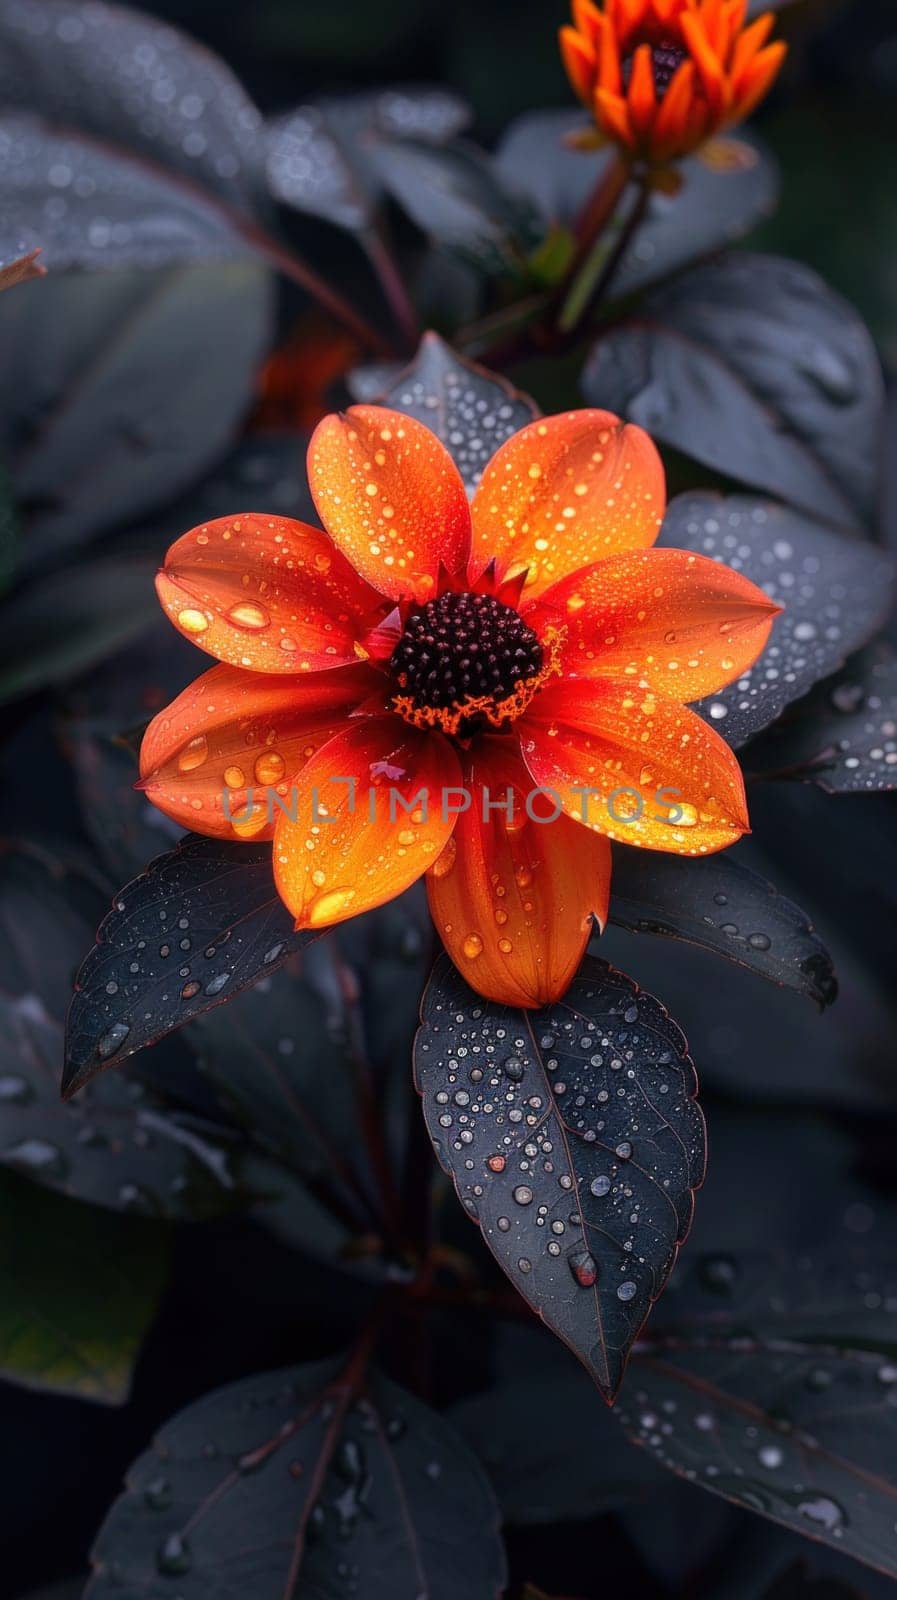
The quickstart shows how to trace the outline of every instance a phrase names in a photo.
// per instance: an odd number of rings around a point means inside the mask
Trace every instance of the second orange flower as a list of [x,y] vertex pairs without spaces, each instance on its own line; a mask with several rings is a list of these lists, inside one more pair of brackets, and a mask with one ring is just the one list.
[[747,23],[747,0],[605,0],[602,6],[587,0],[573,0],[573,25],[562,28],[559,45],[571,84],[594,118],[599,135],[617,145],[626,157],[662,167],[691,153],[716,134],[744,120],[768,91],[780,69],[787,48],[782,41],[768,42],[775,20],[771,11]]
[[276,884],[298,927],[325,927],[382,904],[425,875],[433,919],[453,960],[476,990],[499,1001],[533,1008],[560,997],[576,972],[592,927],[607,918],[611,840],[694,856],[724,849],[748,827],[742,776],[730,747],[687,704],[741,677],[764,648],[777,607],[747,579],[705,557],[654,546],[665,508],[663,468],[649,436],[606,412],[585,410],[535,421],[508,440],[489,462],[471,505],[453,461],[434,433],[402,413],[359,405],[321,422],[308,448],[309,481],[324,530],[275,516],[249,512],[199,526],[173,544],[157,582],[162,605],[178,629],[219,660],[149,725],[141,751],[141,782],[150,800],[183,826],[221,838],[273,838]]

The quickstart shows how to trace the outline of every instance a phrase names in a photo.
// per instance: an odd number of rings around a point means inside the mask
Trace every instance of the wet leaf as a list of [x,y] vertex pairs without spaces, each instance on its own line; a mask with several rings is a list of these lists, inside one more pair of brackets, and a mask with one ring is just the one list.
[[576,1353],[610,1402],[620,1386],[630,1346],[662,1290],[689,1226],[705,1163],[704,1123],[695,1098],[698,1083],[681,1032],[660,1003],[604,962],[588,957],[563,1000],[535,1012],[516,1011],[485,1001],[470,989],[444,956],[439,959],[425,994],[415,1053],[416,1082],[436,1154],[496,1259],[534,1310]]
[[91,937],[101,897],[93,881],[88,883],[83,874],[59,856],[30,841],[17,838],[0,841],[0,995],[13,1001],[28,996],[55,1021],[62,1023],[69,1001],[74,967],[87,939]]
[[63,567],[27,582],[0,600],[0,702],[13,700],[68,679],[113,653],[147,626],[159,608],[153,589],[154,563],[117,556],[91,555],[73,567]]
[[369,160],[381,184],[425,234],[437,244],[455,252],[486,273],[499,274],[524,270],[527,254],[539,243],[539,228],[535,210],[527,200],[506,188],[489,158],[474,146],[459,141],[445,147],[411,139],[377,141],[370,146]]
[[794,778],[815,783],[832,794],[889,790],[897,787],[897,656],[889,644],[881,642],[854,657],[837,676],[819,685],[794,710],[793,716],[771,728],[750,752],[749,765],[753,772],[765,776]]
[[195,484],[225,450],[253,396],[256,368],[268,346],[272,289],[267,272],[251,263],[218,266],[55,276],[0,299],[0,345],[5,353],[0,374],[0,454],[6,460],[25,528],[23,554],[31,563],[106,531],[146,516]]
[[0,587],[5,587],[14,569],[18,539],[18,521],[13,501],[9,475],[0,463]]
[[64,1195],[113,1210],[166,1218],[201,1218],[227,1214],[246,1207],[258,1192],[243,1177],[244,1142],[233,1132],[200,1123],[165,1106],[139,1083],[113,1073],[66,1105],[59,1098],[59,1068],[63,1047],[63,1030],[33,995],[0,1000],[0,1164]]
[[712,494],[685,494],[672,501],[658,539],[661,545],[691,550],[723,562],[749,577],[786,608],[774,625],[771,641],[755,667],[729,687],[699,703],[697,708],[735,748],[773,722],[790,702],[801,697],[874,634],[888,616],[893,588],[892,562],[876,547],[860,540],[848,539],[787,508],[747,496],[723,498]]
[[894,1321],[897,1281],[889,1262],[872,1260],[814,1262],[804,1256],[781,1263],[758,1257],[709,1256],[694,1263],[664,1302],[663,1312],[633,1364],[624,1397],[616,1413],[628,1434],[660,1463],[705,1488],[893,1576],[897,1575],[893,1528],[897,1372]]
[[[151,268],[192,261],[219,261],[244,258],[256,253],[221,202],[166,171],[136,161],[130,152],[114,150],[67,129],[59,131],[37,117],[6,115],[0,118],[0,195],[3,205],[0,239],[0,256],[22,239],[40,246],[42,267],[57,271],[72,267],[93,270],[138,266]],[[33,248],[13,282],[40,275]],[[0,274],[0,288],[8,286]]]
[[437,434],[454,459],[471,495],[487,462],[504,441],[539,414],[535,403],[500,377],[457,355],[436,333],[426,333],[413,362],[403,372],[392,368],[362,369],[350,379],[356,398],[387,405],[416,418]]
[[286,204],[352,230],[368,228],[373,220],[379,187],[367,157],[367,144],[375,137],[414,138],[441,144],[466,126],[470,113],[462,100],[440,87],[406,86],[326,100],[297,108],[267,124],[267,176],[273,196]]
[[882,373],[871,337],[856,313],[809,268],[785,259],[743,252],[700,268],[641,302],[634,320],[610,329],[596,342],[582,377],[585,399],[631,418],[659,440],[719,472],[770,493],[817,517],[855,529],[874,518],[880,489],[880,437],[883,409]]
[[[613,280],[614,298],[631,294],[736,241],[774,209],[778,192],[778,175],[769,155],[756,140],[747,141],[739,132],[736,169],[713,166],[697,157],[681,163],[683,187],[675,197],[653,193],[647,217]],[[584,152],[564,143],[567,136],[588,126],[588,119],[578,111],[565,110],[531,112],[511,123],[499,146],[495,164],[502,178],[536,205],[547,224],[572,225],[612,156],[608,151]]]
[[628,930],[681,939],[752,970],[779,985],[806,995],[822,1008],[836,999],[837,985],[831,958],[803,911],[766,880],[735,860],[730,852],[695,860],[619,847],[614,854],[610,920]]
[[[0,855],[0,1165],[71,1197],[112,1209],[172,1218],[198,1218],[232,1213],[274,1188],[268,1174],[248,1170],[246,1139],[235,1129],[192,1118],[137,1081],[112,1073],[66,1106],[59,1098],[59,1068],[63,1055],[63,1027],[74,969],[94,926],[97,891],[63,863],[34,846],[18,844]],[[175,1092],[187,1091],[179,1073]]]
[[28,1387],[118,1405],[128,1398],[134,1364],[163,1290],[167,1266],[165,1233],[156,1224],[128,1219],[61,1198],[6,1171],[0,1174],[0,1372],[5,1380]]
[[143,12],[94,0],[2,0],[0,7],[0,103],[49,117],[59,124],[163,167],[236,207],[248,206],[258,192],[261,155],[261,117],[228,67],[211,52],[175,28]]
[[[197,1051],[198,1063],[230,1120],[243,1129],[282,1165],[322,1193],[344,1217],[354,1220],[358,1232],[375,1230],[379,1222],[376,1189],[366,1159],[358,1076],[363,1066],[353,1061],[351,1045],[338,997],[328,995],[292,961],[286,968],[191,1023],[189,1040]],[[323,960],[332,959],[328,943],[320,947]]]
[[242,1380],[195,1403],[163,1427],[154,1444],[130,1469],[125,1493],[110,1512],[93,1549],[95,1575],[86,1592],[90,1600],[105,1600],[125,1588],[149,1596],[173,1585],[182,1600],[204,1600],[212,1593],[252,1594],[254,1600],[281,1600],[285,1594],[324,1595],[351,1573],[364,1600],[472,1600],[497,1600],[505,1579],[505,1562],[497,1531],[497,1509],[480,1466],[447,1423],[399,1387],[375,1372],[363,1377],[330,1361]]
[[621,1446],[618,1426],[586,1374],[559,1346],[536,1327],[500,1328],[494,1358],[496,1381],[491,1387],[452,1406],[449,1417],[489,1473],[505,1521],[528,1528],[588,1519],[641,1499],[652,1489],[670,1480],[643,1452]]
[[123,888],[97,933],[97,944],[80,967],[68,1020],[63,1092],[70,1096],[96,1075],[268,975],[310,940],[307,933],[293,933],[293,920],[275,891],[269,847],[219,841],[189,834],[176,848],[152,862],[146,872]]
[[38,260],[41,252],[39,246],[22,252],[21,241],[14,241],[11,249],[0,251],[0,256],[7,257],[0,262],[0,291],[8,289],[29,279],[45,275],[46,269]]

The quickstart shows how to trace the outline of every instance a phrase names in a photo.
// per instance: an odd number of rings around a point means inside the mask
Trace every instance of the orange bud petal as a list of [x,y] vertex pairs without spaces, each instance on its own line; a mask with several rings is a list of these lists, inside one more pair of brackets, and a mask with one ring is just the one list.
[[787,52],[787,45],[781,40],[769,45],[757,55],[747,68],[738,93],[738,98],[731,120],[744,120],[765,96],[778,75]]
[[492,738],[479,741],[464,766],[464,784],[471,796],[471,808],[460,815],[448,845],[427,874],[427,891],[434,922],[456,967],[476,990],[493,1000],[513,1006],[538,1007],[560,998],[572,981],[592,930],[592,913],[602,926],[606,922],[611,869],[609,842],[564,816],[551,821],[553,806],[539,806],[539,796],[526,808],[534,785],[514,740]]
[[657,160],[668,159],[687,150],[687,133],[688,119],[695,97],[696,70],[692,60],[686,60],[676,69],[658,111],[654,126],[652,153]]
[[648,690],[611,680],[570,680],[544,689],[519,726],[524,758],[536,782],[558,793],[568,814],[590,827],[629,844],[685,855],[708,854],[730,845],[749,828],[743,782],[734,752],[697,714]]
[[444,792],[460,787],[461,771],[455,751],[441,734],[420,733],[393,716],[371,718],[351,724],[324,746],[304,766],[293,787],[294,816],[278,818],[273,855],[277,889],[300,928],[329,926],[385,903],[414,883],[445,848],[456,819]]
[[143,738],[140,755],[141,787],[153,804],[184,827],[218,838],[272,838],[278,803],[272,795],[286,795],[288,784],[315,751],[343,726],[360,701],[370,695],[380,676],[373,668],[357,666],[296,679],[248,672],[220,664],[198,678],[151,722]]
[[634,150],[636,143],[626,100],[599,87],[595,92],[593,109],[598,124],[610,138],[628,150]]
[[742,73],[764,45],[772,30],[775,20],[772,13],[765,13],[754,21],[738,38],[729,69],[734,91],[737,95]]
[[510,437],[489,462],[471,505],[474,527],[471,572],[495,557],[500,574],[506,577],[528,570],[523,604],[562,577],[614,551],[649,546],[657,537],[665,506],[664,470],[649,435],[607,412],[585,409],[537,420]]
[[[650,549],[612,557],[551,587],[541,598],[538,608],[541,632],[550,620],[566,630],[561,659],[563,672],[588,677],[620,677],[685,703],[717,691],[746,672],[764,649],[780,607],[747,578],[710,558],[674,549]],[[535,625],[533,614],[526,614],[530,627]]]
[[701,17],[696,12],[688,11],[683,13],[680,21],[683,34],[690,53],[696,65],[709,106],[716,114],[720,114],[726,107],[726,84],[721,64],[707,37]]
[[308,450],[309,483],[319,515],[339,548],[366,580],[392,599],[409,595],[422,602],[433,596],[440,562],[452,573],[462,572],[469,550],[470,516],[463,482],[447,450],[430,430],[405,414],[374,406],[352,406],[345,415],[330,415],[317,426]]
[[592,93],[597,72],[597,62],[594,48],[577,32],[569,26],[564,26],[559,31],[559,42],[562,59],[570,84],[580,99],[590,108]]
[[652,51],[651,46],[647,43],[639,46],[635,52],[627,97],[631,124],[638,141],[645,141],[652,128],[657,108]]
[[164,610],[183,634],[218,659],[259,672],[295,674],[300,671],[337,667],[357,659],[356,643],[368,628],[372,611],[382,604],[382,597],[361,580],[323,531],[293,520],[254,512],[211,521],[186,533],[170,547],[156,585]]

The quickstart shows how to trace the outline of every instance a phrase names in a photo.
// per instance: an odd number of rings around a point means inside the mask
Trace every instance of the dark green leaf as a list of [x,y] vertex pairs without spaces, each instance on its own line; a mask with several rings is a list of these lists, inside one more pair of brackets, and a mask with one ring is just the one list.
[[457,355],[436,333],[426,333],[413,362],[402,372],[393,368],[359,369],[352,386],[357,398],[390,406],[416,418],[437,434],[454,459],[471,495],[487,462],[504,441],[539,414],[535,403],[500,377]]
[[838,991],[831,958],[802,910],[761,877],[735,860],[729,852],[698,860],[621,847],[615,851],[610,920],[628,930],[681,939],[752,970],[779,985],[797,990],[823,1007],[833,1002]]
[[884,409],[880,366],[871,338],[856,313],[809,268],[788,260],[739,252],[688,274],[642,302],[634,319],[610,329],[597,342],[583,374],[583,393],[589,402],[626,415],[663,442],[727,476],[776,495],[805,512],[856,530],[875,516],[880,486],[880,436]]
[[893,588],[893,565],[877,546],[838,534],[783,506],[746,496],[723,498],[710,494],[681,495],[669,506],[659,539],[661,545],[696,551],[741,571],[786,608],[775,621],[771,640],[757,664],[736,683],[701,702],[697,708],[735,748],[773,722],[790,702],[803,696],[814,683],[827,676],[849,655],[872,636],[888,616]]
[[[252,398],[257,366],[266,351],[270,330],[271,286],[267,272],[252,263],[234,263],[213,267],[186,267],[157,272],[59,275],[0,299],[0,451],[7,462],[28,535],[23,555],[32,561],[146,515],[192,486],[224,451]],[[123,606],[109,611],[119,629]]]
[[127,1399],[134,1362],[157,1305],[166,1277],[165,1233],[156,1224],[124,1218],[52,1194],[9,1173],[0,1173],[0,1373],[11,1382],[116,1405]]
[[491,1387],[454,1405],[448,1416],[486,1468],[506,1522],[525,1527],[588,1519],[644,1498],[649,1491],[669,1480],[644,1452],[620,1447],[619,1429],[588,1376],[557,1343],[548,1339],[542,1330],[510,1327],[498,1331],[494,1361],[496,1381]]
[[897,787],[897,656],[889,644],[882,642],[853,658],[836,677],[820,685],[795,708],[793,716],[774,726],[750,752],[750,769],[758,774],[812,781],[830,793],[850,793],[889,790]]
[[136,10],[87,0],[2,0],[0,7],[0,103],[52,118],[59,124],[163,167],[236,207],[246,207],[257,193],[261,152],[261,118],[227,65],[166,22]]
[[4,840],[0,846],[0,995],[14,1000],[30,994],[53,1020],[62,1023],[69,1002],[73,970],[86,941],[92,935],[100,892],[76,870],[50,853],[24,840]]
[[697,1260],[665,1300],[662,1316],[633,1363],[626,1392],[616,1414],[628,1433],[664,1465],[709,1490],[897,1577],[894,1532],[895,1470],[897,1427],[894,1308],[897,1303],[897,1279],[888,1261],[864,1260],[814,1263],[804,1256],[781,1264],[768,1259],[719,1256]]
[[[0,197],[4,209],[0,226],[0,254],[9,254],[19,239],[41,247],[41,264],[55,271],[73,267],[92,270],[138,266],[151,268],[192,261],[221,261],[253,255],[253,246],[239,230],[238,220],[215,198],[165,170],[134,159],[133,153],[98,144],[92,136],[54,129],[51,124],[32,116],[6,114],[0,120]],[[10,281],[39,275],[34,265]],[[57,204],[61,189],[65,196],[64,207]]]
[[373,1371],[364,1379],[330,1361],[243,1380],[196,1402],[161,1429],[153,1447],[130,1468],[125,1493],[111,1511],[92,1550],[96,1574],[86,1593],[92,1600],[132,1593],[154,1600],[176,1593],[183,1600],[252,1596],[252,1600],[282,1600],[287,1594],[322,1600],[344,1586],[343,1567],[366,1600],[497,1600],[505,1580],[505,1562],[497,1530],[497,1509],[480,1466],[447,1424],[407,1392]]
[[[778,192],[778,175],[769,154],[756,142],[739,137],[740,168],[721,172],[697,157],[680,164],[684,187],[673,197],[656,192],[651,198],[647,217],[613,279],[613,296],[629,295],[738,240],[774,209]],[[588,120],[582,113],[565,110],[529,113],[512,123],[500,144],[496,160],[497,169],[507,183],[531,200],[547,222],[571,227],[614,154],[607,151],[586,152],[570,147],[565,137],[588,126]]]
[[225,1214],[244,1207],[256,1196],[258,1186],[251,1186],[243,1174],[244,1142],[232,1132],[203,1124],[167,1108],[138,1083],[113,1073],[66,1105],[59,1098],[59,1066],[63,1053],[63,1030],[29,994],[14,1000],[0,999],[0,1164],[70,1197],[115,1210],[168,1218],[200,1218]]
[[272,195],[286,204],[351,230],[364,229],[372,223],[379,187],[367,159],[367,145],[374,137],[415,138],[439,144],[458,133],[470,119],[467,106],[445,89],[412,85],[327,100],[301,107],[269,123],[267,131],[267,173]]
[[82,880],[48,856],[21,847],[0,857],[0,1164],[64,1194],[105,1207],[168,1217],[201,1217],[231,1213],[272,1188],[267,1176],[250,1180],[246,1169],[247,1143],[237,1131],[199,1122],[167,1106],[137,1082],[112,1073],[66,1106],[59,1098],[59,1074],[63,1051],[63,1025],[75,965],[94,925],[95,890],[88,894]]
[[536,215],[530,203],[506,188],[488,157],[472,145],[460,142],[440,147],[421,140],[384,140],[371,143],[369,161],[383,186],[430,239],[458,253],[485,272],[497,274],[523,270],[527,254],[540,241]]
[[74,567],[58,569],[46,576],[35,578],[0,601],[0,701],[9,701],[66,680],[107,657],[141,631],[152,620],[158,608],[153,585],[155,563],[115,556],[90,555]]
[[15,563],[18,538],[18,526],[8,474],[4,467],[0,464],[0,589],[5,587],[12,573]]
[[268,975],[309,941],[309,934],[293,932],[293,920],[275,890],[269,846],[226,843],[189,834],[174,850],[156,859],[145,873],[123,888],[97,934],[97,944],[80,967],[68,1020],[63,1092],[70,1096],[96,1075]]
[[538,1011],[521,1012],[486,1001],[471,990],[445,957],[439,959],[425,994],[415,1053],[415,1075],[435,1152],[490,1249],[519,1292],[584,1363],[608,1401],[617,1393],[632,1342],[662,1290],[692,1219],[695,1190],[703,1180],[705,1157],[704,1122],[696,1101],[697,1081],[681,1032],[660,1003],[602,961],[587,957],[564,999]]

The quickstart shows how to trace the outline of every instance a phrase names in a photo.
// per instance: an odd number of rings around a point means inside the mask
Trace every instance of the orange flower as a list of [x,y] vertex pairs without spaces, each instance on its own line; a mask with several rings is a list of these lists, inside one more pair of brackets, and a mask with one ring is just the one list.
[[471,506],[451,456],[427,427],[392,410],[360,405],[322,420],[310,443],[307,470],[324,531],[282,518],[250,512],[197,527],[173,544],[157,582],[162,604],[177,627],[220,661],[150,723],[141,750],[142,787],[157,806],[182,825],[222,838],[273,838],[277,888],[300,927],[322,927],[384,903],[425,874],[433,917],[452,958],[477,990],[509,1004],[538,1007],[564,992],[581,958],[594,919],[605,924],[610,880],[610,839],[694,856],[725,848],[748,827],[742,776],[729,746],[684,704],[743,675],[765,645],[777,607],[749,581],[705,557],[653,546],[664,511],[664,469],[648,435],[607,413],[590,409],[535,421],[507,441],[489,462]]
[[571,85],[594,117],[601,137],[616,144],[628,158],[661,167],[691,153],[712,136],[746,118],[769,89],[779,71],[787,47],[783,42],[766,43],[775,21],[770,11],[745,26],[748,0],[605,0],[602,10],[590,0],[572,0],[573,25],[560,29],[560,48]]

